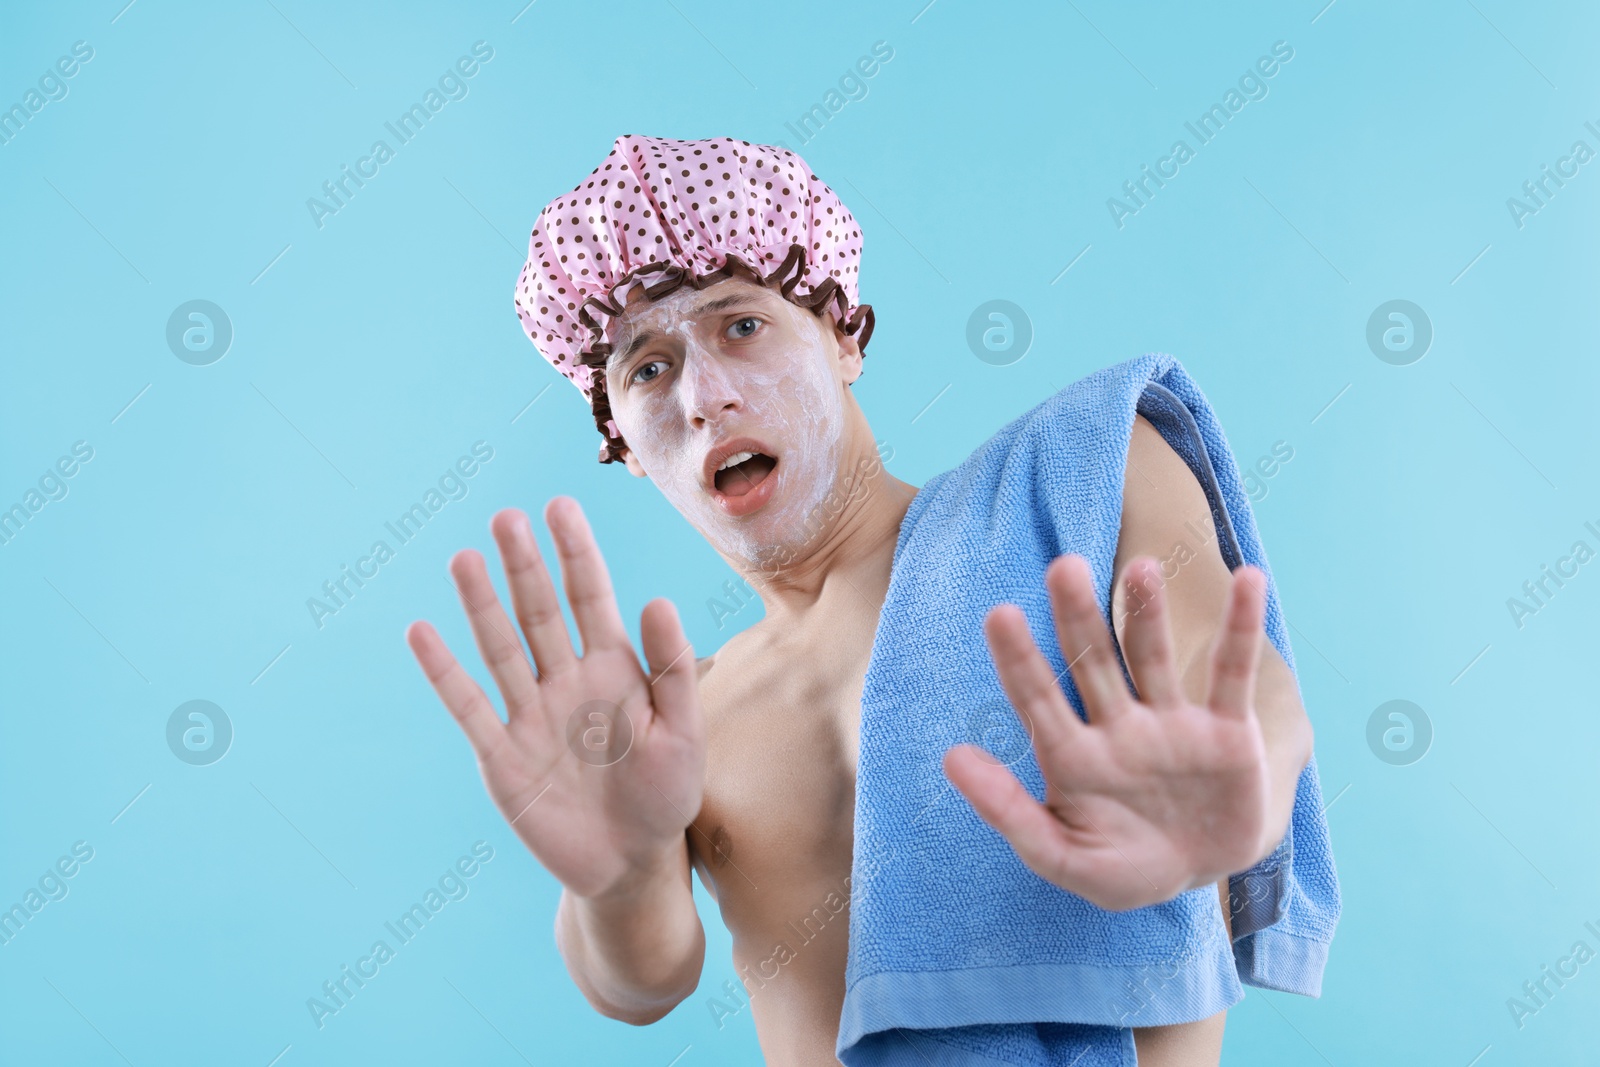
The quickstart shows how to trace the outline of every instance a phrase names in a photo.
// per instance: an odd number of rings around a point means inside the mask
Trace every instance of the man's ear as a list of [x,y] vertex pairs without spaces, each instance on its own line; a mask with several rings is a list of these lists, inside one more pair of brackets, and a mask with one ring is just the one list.
[[846,334],[838,323],[833,321],[833,313],[829,312],[828,318],[833,324],[833,331],[837,347],[842,380],[848,385],[854,383],[862,373],[863,356],[856,335]]
[[646,471],[632,453],[631,450],[624,449],[622,453],[622,459],[630,473],[637,477],[646,477],[648,476]]

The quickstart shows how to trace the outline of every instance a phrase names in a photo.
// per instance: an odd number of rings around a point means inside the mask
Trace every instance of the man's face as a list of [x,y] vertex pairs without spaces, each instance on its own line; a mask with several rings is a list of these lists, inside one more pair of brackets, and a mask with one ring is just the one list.
[[769,564],[805,542],[815,529],[819,506],[839,480],[845,450],[847,385],[860,373],[860,355],[853,339],[838,334],[829,320],[793,305],[773,290],[741,278],[730,278],[700,291],[686,285],[657,301],[646,300],[638,287],[631,291],[625,313],[613,320],[609,335],[614,350],[605,372],[613,418],[628,447],[627,465],[635,475],[649,475],[670,502],[721,552],[754,565]]

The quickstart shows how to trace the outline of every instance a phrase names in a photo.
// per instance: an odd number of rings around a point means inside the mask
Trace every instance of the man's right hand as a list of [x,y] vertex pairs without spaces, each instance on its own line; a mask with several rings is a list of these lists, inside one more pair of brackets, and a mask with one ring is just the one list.
[[577,501],[559,496],[547,505],[545,516],[558,550],[565,591],[582,640],[583,656],[575,654],[554,587],[523,511],[507,508],[492,518],[491,529],[499,547],[518,624],[532,654],[532,665],[489,580],[482,555],[470,549],[456,554],[450,566],[480,652],[504,699],[509,719],[503,723],[488,697],[456,660],[431,625],[420,620],[407,629],[408,642],[431,684],[464,731],[476,754],[483,780],[497,806],[541,864],[571,892],[582,899],[627,894],[635,884],[657,876],[665,863],[685,865],[685,831],[701,806],[706,752],[694,656],[672,603],[662,598],[648,603],[641,614],[641,637],[650,676],[646,676],[624,629],[604,561]]

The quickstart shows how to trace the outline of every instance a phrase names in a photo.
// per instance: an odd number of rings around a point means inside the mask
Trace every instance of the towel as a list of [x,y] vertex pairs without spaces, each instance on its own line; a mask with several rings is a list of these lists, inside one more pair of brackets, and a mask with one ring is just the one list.
[[846,994],[836,1051],[845,1065],[1014,1064],[1091,1067],[1135,1064],[1132,1028],[1201,1020],[1240,1001],[1243,983],[1316,997],[1341,904],[1314,759],[1301,771],[1289,831],[1263,862],[1230,878],[1231,944],[1214,887],[1200,887],[1160,904],[1117,914],[1052,885],[1025,867],[1006,841],[980,818],[942,774],[941,757],[954,744],[977,741],[1006,762],[1037,799],[1045,788],[1030,742],[1010,709],[982,633],[982,618],[996,603],[1018,603],[1074,708],[1084,708],[1059,651],[1043,575],[1050,560],[1073,551],[1089,560],[1102,613],[1108,620],[1128,443],[1136,411],[1150,420],[1193,471],[1210,504],[1217,543],[1230,570],[1247,561],[1269,579],[1264,631],[1292,671],[1294,662],[1279,601],[1237,465],[1210,405],[1176,358],[1149,354],[1086,376],[1003,428],[960,466],[929,481],[916,495],[902,524],[862,695]]

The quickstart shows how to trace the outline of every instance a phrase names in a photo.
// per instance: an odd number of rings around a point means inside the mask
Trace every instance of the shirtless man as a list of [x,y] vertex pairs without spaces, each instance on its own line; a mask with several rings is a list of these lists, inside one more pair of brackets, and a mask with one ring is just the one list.
[[[879,468],[873,434],[849,387],[862,372],[861,348],[829,307],[806,311],[744,269],[701,290],[687,284],[654,301],[635,285],[609,326],[604,385],[629,472],[650,479],[761,597],[766,617],[696,661],[672,603],[653,599],[641,612],[643,669],[623,625],[600,551],[576,501],[557,497],[544,509],[583,653],[576,652],[525,513],[507,508],[492,519],[516,621],[500,605],[479,552],[462,550],[449,565],[481,654],[506,704],[507,722],[426,622],[413,623],[407,638],[425,674],[470,741],[488,792],[529,849],[564,886],[554,932],[571,978],[601,1014],[641,1026],[659,1020],[696,990],[704,962],[704,933],[692,898],[691,867],[718,903],[741,973],[791,934],[785,924],[849,882],[861,695],[901,522],[917,490]],[[1201,485],[1153,427],[1140,417],[1132,434],[1117,556],[1113,647],[1081,558],[1061,557],[1046,575],[1059,635],[1090,716],[1087,725],[1069,707],[1015,606],[996,607],[984,631],[1009,698],[1033,721],[1038,761],[1063,801],[1036,803],[1005,767],[964,745],[945,758],[949,779],[1040,876],[1107,909],[1138,908],[1214,882],[1226,920],[1227,876],[1263,859],[1284,834],[1312,738],[1292,674],[1262,633],[1261,572],[1244,566],[1230,574],[1214,541],[1164,583],[1155,562],[1185,538],[1185,521],[1212,528]],[[848,913],[830,923],[749,1000],[762,1050],[771,1065],[835,1064],[848,944]],[[1225,1012],[1200,1021],[1134,1030],[1140,1065],[1217,1064]],[[876,474],[818,533],[804,519],[828,493],[869,469]],[[1129,693],[1117,663],[1125,655],[1139,695]]]

